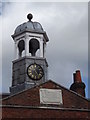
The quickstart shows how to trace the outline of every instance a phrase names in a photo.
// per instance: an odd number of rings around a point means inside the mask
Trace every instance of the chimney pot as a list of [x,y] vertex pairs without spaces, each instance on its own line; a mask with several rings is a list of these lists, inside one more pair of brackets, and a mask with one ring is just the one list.
[[80,70],[77,70],[76,73],[72,74],[74,75],[74,82],[77,83],[75,82],[80,83],[82,82]]
[[76,72],[76,76],[77,82],[82,82],[80,70],[77,70]]

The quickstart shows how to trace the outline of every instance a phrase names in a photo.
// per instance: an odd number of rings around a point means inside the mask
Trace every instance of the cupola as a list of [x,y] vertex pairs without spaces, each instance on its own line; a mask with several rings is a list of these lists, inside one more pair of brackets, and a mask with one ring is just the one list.
[[[24,24],[21,24],[17,27],[16,28],[13,35],[12,36],[13,39],[15,43],[15,55],[16,55],[15,59],[17,59],[23,56],[37,56],[38,54],[38,57],[44,57],[45,55],[45,50],[46,42],[50,41],[49,40],[47,35],[42,26],[39,22],[33,22],[32,20],[33,16],[31,13],[27,15],[27,17],[28,21],[23,23]],[[37,55],[37,51],[39,51],[38,53]]]
[[18,92],[32,87],[36,85],[38,85],[45,82],[48,78],[47,73],[48,64],[46,59],[45,56],[45,51],[46,45],[49,40],[46,33],[43,28],[41,24],[38,22],[33,22],[32,20],[33,16],[31,13],[27,15],[28,21],[21,24],[17,27],[16,28],[12,37],[14,41],[15,47],[15,58],[12,62],[13,67],[12,68],[12,86],[10,88],[10,93],[13,94]]

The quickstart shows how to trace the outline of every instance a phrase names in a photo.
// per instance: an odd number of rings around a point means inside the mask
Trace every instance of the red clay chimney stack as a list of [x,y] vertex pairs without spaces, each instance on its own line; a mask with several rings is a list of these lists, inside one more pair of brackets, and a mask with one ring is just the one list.
[[83,96],[84,98],[85,96],[85,84],[82,82],[80,70],[77,70],[73,75],[74,83],[71,85],[70,90],[72,90],[77,93]]

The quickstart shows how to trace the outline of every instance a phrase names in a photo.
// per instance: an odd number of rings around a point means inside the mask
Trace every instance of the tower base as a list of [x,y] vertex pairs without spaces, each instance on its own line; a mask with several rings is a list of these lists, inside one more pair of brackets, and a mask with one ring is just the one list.
[[26,82],[25,83],[19,84],[15,86],[10,87],[10,93],[11,95],[19,92],[33,87],[37,84],[36,83],[32,83]]

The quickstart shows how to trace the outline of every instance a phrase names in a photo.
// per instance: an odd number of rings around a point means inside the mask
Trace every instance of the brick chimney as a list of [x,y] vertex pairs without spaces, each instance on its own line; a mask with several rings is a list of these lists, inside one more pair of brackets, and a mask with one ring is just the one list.
[[71,85],[70,90],[71,90],[83,96],[84,98],[85,96],[85,85],[82,81],[81,77],[80,70],[77,70],[73,75],[74,83]]

